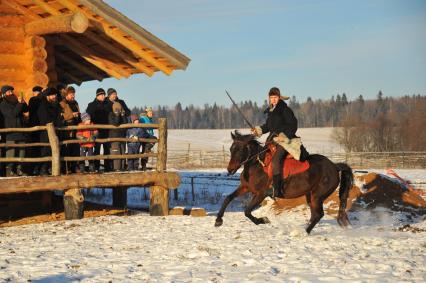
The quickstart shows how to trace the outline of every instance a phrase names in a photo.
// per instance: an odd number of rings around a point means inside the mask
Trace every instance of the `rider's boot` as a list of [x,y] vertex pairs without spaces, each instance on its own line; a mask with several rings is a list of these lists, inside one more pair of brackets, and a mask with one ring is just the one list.
[[276,198],[282,198],[284,197],[283,192],[283,181],[281,173],[273,176],[273,190],[274,194],[273,197]]

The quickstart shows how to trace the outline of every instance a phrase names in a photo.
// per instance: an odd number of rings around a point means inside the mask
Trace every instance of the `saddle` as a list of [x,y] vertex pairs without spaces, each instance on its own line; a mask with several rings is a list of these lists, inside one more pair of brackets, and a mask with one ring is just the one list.
[[[284,161],[283,176],[285,178],[289,177],[289,176],[305,172],[306,171],[310,168],[310,164],[307,160],[303,161],[297,161],[299,160],[294,159],[292,155],[288,153],[287,156]],[[276,145],[272,144],[268,145],[269,150],[266,154],[263,164],[263,168],[265,172],[271,179],[272,177],[272,158],[276,151]]]

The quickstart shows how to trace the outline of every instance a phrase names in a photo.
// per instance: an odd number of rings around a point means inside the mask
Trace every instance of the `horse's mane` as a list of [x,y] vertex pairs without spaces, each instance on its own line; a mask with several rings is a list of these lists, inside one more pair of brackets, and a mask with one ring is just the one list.
[[234,140],[237,140],[243,142],[249,142],[255,144],[253,145],[261,146],[260,142],[257,140],[256,136],[252,134],[248,134],[244,135],[239,132],[238,130],[234,130],[234,131],[235,132],[231,133]]

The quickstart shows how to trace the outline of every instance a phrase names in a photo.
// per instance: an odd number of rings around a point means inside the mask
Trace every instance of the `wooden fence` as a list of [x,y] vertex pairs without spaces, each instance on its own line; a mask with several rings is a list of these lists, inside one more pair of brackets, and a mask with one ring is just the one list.
[[[28,143],[20,144],[0,143],[0,148],[23,147],[51,147],[51,156],[34,158],[28,157],[21,158],[17,157],[0,158],[0,162],[24,163],[29,162],[51,162],[52,176],[45,177],[41,176],[28,178],[8,178],[0,181],[0,194],[18,193],[49,190],[64,190],[64,202],[66,219],[82,218],[82,203],[84,199],[81,192],[81,188],[106,187],[114,188],[113,193],[113,204],[117,206],[126,206],[127,198],[127,186],[149,186],[151,191],[150,196],[150,215],[168,215],[168,189],[176,188],[180,184],[180,179],[177,173],[165,172],[167,160],[167,126],[166,119],[160,118],[158,124],[124,124],[119,126],[107,125],[84,125],[56,128],[51,124],[29,128],[12,128],[0,129],[0,133],[24,132],[47,131],[49,143]],[[71,131],[89,129],[103,129],[114,130],[136,128],[151,128],[158,129],[158,139],[139,139],[140,142],[150,142],[157,143],[157,152],[133,154],[84,156],[61,156],[60,146],[66,144],[81,144],[81,140],[75,139],[59,141],[57,131]],[[61,175],[61,161],[74,161],[139,158],[151,157],[156,158],[156,171],[125,174],[121,173],[109,174]],[[98,143],[113,142],[129,142],[134,140],[126,138],[109,138],[85,141]],[[70,214],[67,218],[67,209]],[[69,197],[70,201],[65,200]]]
[[[321,153],[329,158],[334,162],[344,162],[355,168],[426,168],[426,152],[351,152],[349,153]],[[222,150],[209,151],[207,150],[169,150],[168,161],[169,168],[183,169],[206,168],[226,168],[230,158],[229,150],[222,149]]]

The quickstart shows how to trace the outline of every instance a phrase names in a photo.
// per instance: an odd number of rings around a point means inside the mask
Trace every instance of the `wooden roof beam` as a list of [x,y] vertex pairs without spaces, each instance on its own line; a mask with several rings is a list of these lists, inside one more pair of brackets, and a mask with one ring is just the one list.
[[24,28],[26,35],[42,35],[54,33],[66,33],[71,32],[80,33],[84,33],[87,29],[89,25],[89,20],[84,14],[80,13],[73,14],[53,16],[33,21],[26,24]]
[[91,50],[87,46],[83,45],[75,39],[68,35],[58,35],[66,44],[65,46],[83,58],[90,63],[94,65],[105,72],[109,75],[115,78],[120,79],[124,76],[118,72],[118,66],[116,72],[113,68],[115,67],[110,67],[108,61],[98,56]]
[[173,69],[169,67],[165,64],[161,62],[146,51],[143,51],[139,45],[128,38],[119,31],[114,29],[111,29],[106,21],[99,18],[96,18],[85,10],[80,8],[77,4],[72,3],[68,0],[56,0],[71,11],[76,12],[81,12],[85,14],[88,18],[101,23],[98,27],[110,37],[134,53],[138,56],[166,74],[169,75],[173,72]]
[[[78,41],[67,35],[61,35],[59,36],[68,43],[68,47],[74,52],[78,54],[90,63],[94,65],[108,74],[113,77],[119,79],[123,77],[128,77],[132,74],[128,71],[111,62],[94,54],[88,47],[78,42]],[[62,13],[47,3],[41,0],[31,0],[36,4],[50,14],[54,16],[62,15]]]
[[33,12],[29,9],[23,6],[14,0],[2,0],[1,3],[6,5],[23,14],[24,16],[29,17],[33,19],[38,19],[42,17]]
[[63,69],[56,67],[57,73],[60,74],[59,77],[64,76],[70,79],[71,81],[79,86],[82,84],[82,80],[73,75],[68,72],[63,70]]
[[116,47],[112,44],[103,39],[98,35],[92,31],[88,31],[87,34],[90,38],[90,39],[103,47],[107,49],[114,54],[115,54],[120,57],[124,60],[126,61],[126,63],[134,67],[138,70],[143,72],[147,75],[151,77],[154,73],[154,70],[153,70],[139,61],[123,51],[119,48]]
[[71,66],[84,73],[94,78],[99,81],[103,81],[103,77],[99,74],[92,70],[86,66],[67,56],[62,53],[58,52],[54,54],[56,57],[65,62]]

